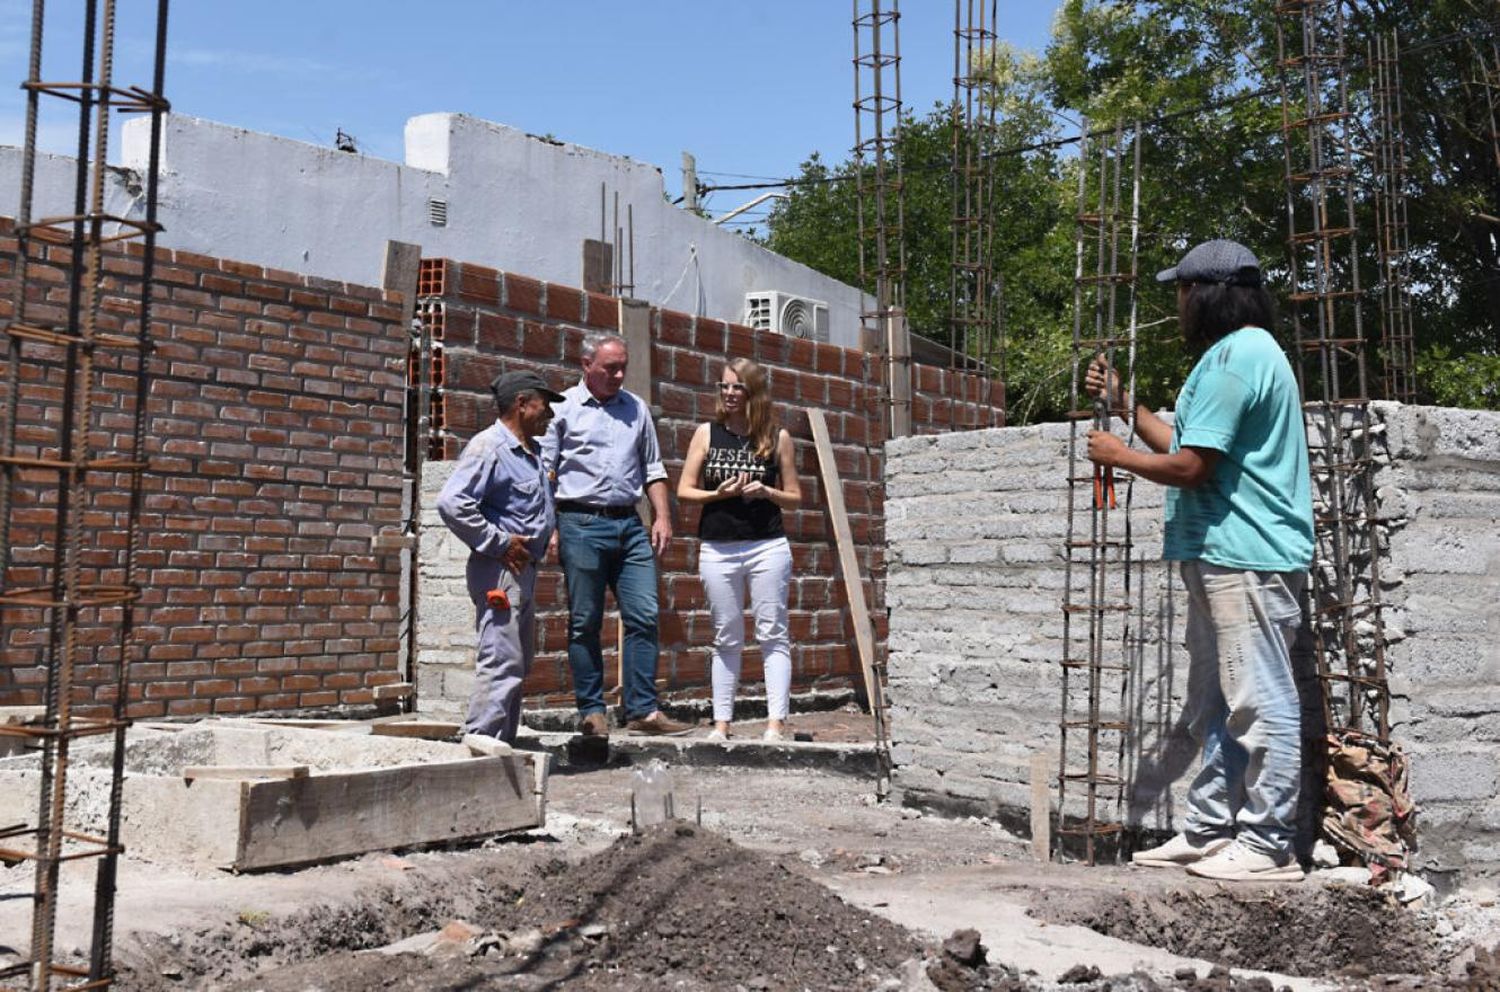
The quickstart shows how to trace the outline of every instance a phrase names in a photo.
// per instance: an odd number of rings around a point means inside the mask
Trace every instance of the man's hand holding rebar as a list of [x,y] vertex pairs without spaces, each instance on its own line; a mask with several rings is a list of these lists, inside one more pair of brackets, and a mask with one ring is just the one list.
[[1096,398],[1106,398],[1106,389],[1108,401],[1112,410],[1124,409],[1124,398],[1119,377],[1103,354],[1097,354],[1091,362],[1086,372],[1085,385],[1086,391]]
[[1122,466],[1122,458],[1128,454],[1130,449],[1121,438],[1109,432],[1095,430],[1088,433],[1088,458],[1100,466],[1117,467]]

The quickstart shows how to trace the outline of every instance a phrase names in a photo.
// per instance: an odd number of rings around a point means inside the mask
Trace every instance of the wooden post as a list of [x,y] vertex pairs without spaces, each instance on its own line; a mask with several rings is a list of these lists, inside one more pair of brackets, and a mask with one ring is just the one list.
[[585,291],[596,293],[612,293],[613,255],[613,248],[608,242],[592,239],[585,239],[582,244],[582,285]]
[[912,431],[912,394],[911,351],[909,331],[905,315],[901,310],[891,309],[887,318],[885,329],[887,362],[887,390],[890,401],[889,428],[891,437],[908,437]]
[[1050,812],[1052,765],[1051,755],[1039,750],[1031,754],[1030,767],[1031,807],[1030,812],[1031,838],[1031,854],[1034,860],[1050,861]]
[[[416,644],[417,590],[417,560],[416,539],[420,518],[420,493],[422,465],[426,451],[426,439],[421,429],[427,401],[426,363],[419,361],[418,375],[423,381],[405,391],[403,421],[407,434],[403,458],[402,525],[401,534],[376,535],[398,543],[399,565],[398,594],[406,607],[398,632],[398,656],[403,659],[403,681],[415,686],[419,653]],[[401,328],[408,334],[413,332],[422,249],[420,245],[388,239],[382,266],[382,288],[402,293]],[[400,699],[399,704],[407,712],[415,707],[415,695],[413,691]]]

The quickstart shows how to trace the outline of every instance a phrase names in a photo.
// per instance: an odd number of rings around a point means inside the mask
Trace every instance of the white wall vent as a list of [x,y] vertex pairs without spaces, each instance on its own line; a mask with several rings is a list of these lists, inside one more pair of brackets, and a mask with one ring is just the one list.
[[746,294],[744,323],[751,328],[825,343],[829,341],[829,312],[827,303],[813,300],[778,291],[761,291]]
[[428,203],[429,221],[432,226],[446,227],[448,219],[448,203],[447,199],[429,198]]

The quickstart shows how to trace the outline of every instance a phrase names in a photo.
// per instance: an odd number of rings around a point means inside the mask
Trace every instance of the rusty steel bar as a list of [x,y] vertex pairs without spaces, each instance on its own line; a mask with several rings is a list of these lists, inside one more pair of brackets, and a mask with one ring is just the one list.
[[1399,41],[1395,31],[1373,37],[1369,42],[1370,100],[1372,120],[1377,259],[1380,278],[1380,332],[1384,398],[1410,404],[1416,397],[1414,326],[1411,293],[1411,269],[1406,184],[1408,158],[1402,116]]
[[[7,837],[32,837],[31,845],[11,852],[35,863],[31,937],[26,959],[3,974],[28,977],[31,990],[105,988],[113,982],[112,947],[125,740],[128,722],[129,666],[134,656],[134,606],[140,598],[139,531],[145,471],[145,417],[149,394],[150,314],[161,118],[169,107],[162,94],[168,0],[158,0],[153,89],[113,84],[117,0],[86,0],[83,6],[81,77],[73,82],[42,81],[45,3],[34,0],[27,94],[26,140],[22,156],[14,309],[3,327],[7,341],[6,398],[0,453],[0,617],[19,607],[47,613],[42,723],[6,730],[39,742],[38,797],[35,820],[5,831]],[[77,109],[77,148],[72,210],[66,215],[35,217],[36,136],[44,97],[58,98]],[[152,143],[145,185],[145,220],[115,216],[105,210],[105,184],[112,110],[150,113]],[[72,742],[88,736],[110,737],[111,775],[105,837],[68,830],[66,800]],[[88,967],[59,960],[56,936],[59,871],[63,862],[97,857]],[[144,252],[134,333],[116,329],[117,318],[101,319],[105,294],[121,292],[123,278],[105,274],[108,245],[138,238]],[[126,453],[93,452],[96,436],[115,444],[95,423],[105,408],[97,402],[100,375],[106,371],[117,377],[135,376],[132,430]],[[108,718],[75,710],[77,668],[87,660],[107,665],[109,648],[87,648],[81,631],[117,623]],[[53,422],[54,438],[37,440],[18,399],[26,368],[55,368],[61,351],[61,417]],[[54,264],[46,246],[67,246],[66,316],[56,321],[34,317],[27,306],[33,265]],[[21,484],[31,487],[29,503],[52,511],[21,568],[16,560],[16,491]],[[124,521],[100,524],[87,518],[97,493],[128,489]],[[123,560],[110,564],[95,557],[100,547],[122,547]],[[124,537],[98,541],[104,530]],[[29,345],[47,350],[34,356]]]
[[[1133,393],[1136,319],[1135,291],[1140,223],[1140,127],[1132,131],[1128,156],[1124,127],[1090,133],[1086,123],[1080,151],[1075,238],[1075,288],[1065,560],[1063,661],[1058,778],[1058,855],[1066,855],[1064,839],[1081,837],[1083,861],[1092,866],[1100,856],[1100,842],[1123,832],[1125,787],[1125,748],[1131,729],[1128,702],[1135,632],[1131,618],[1132,572],[1137,569],[1129,527],[1129,477],[1095,468],[1087,458],[1079,426],[1108,431],[1115,414],[1127,415],[1129,431],[1134,434],[1134,414],[1085,399],[1082,373],[1097,352],[1116,367],[1119,349],[1125,349],[1126,363],[1120,373]],[[1069,785],[1081,787],[1081,812],[1069,807]],[[1085,747],[1078,757],[1069,732],[1081,732]],[[1116,496],[1120,482],[1126,484],[1126,503],[1120,513]],[[1119,292],[1129,293],[1122,323]],[[1082,675],[1082,694],[1076,692],[1074,675]],[[1087,516],[1087,536],[1077,536]],[[1125,253],[1121,254],[1121,237],[1127,238]]]
[[982,402],[974,403],[967,394],[955,398],[955,428],[990,427],[990,420],[982,411],[987,407],[999,336],[999,303],[993,249],[996,220],[995,155],[996,104],[986,96],[991,80],[988,72],[997,38],[996,31],[997,0],[954,0],[954,95],[950,110],[950,230],[949,367],[982,377]]
[[1311,578],[1312,625],[1324,720],[1330,733],[1360,732],[1389,741],[1389,690],[1386,680],[1384,623],[1379,570],[1379,522],[1374,504],[1371,418],[1354,188],[1363,164],[1356,160],[1346,69],[1346,37],[1343,4],[1337,0],[1286,0],[1275,5],[1284,159],[1291,311],[1296,351],[1295,366],[1303,398],[1315,503],[1315,552]]
[[[899,399],[894,384],[898,362],[906,364],[899,371],[909,378],[909,349],[897,356],[892,337],[903,332],[905,262],[904,201],[900,158],[894,133],[901,123],[899,0],[852,0],[855,138],[854,153],[861,291],[874,290],[875,307],[862,306],[861,315],[866,339],[878,339],[886,363],[885,390],[887,431],[894,436],[910,418],[910,389]],[[882,801],[888,794],[892,765],[889,739],[887,694],[881,689],[886,677],[885,661],[878,654],[872,661],[874,685],[870,687],[869,704],[875,735],[877,795]]]

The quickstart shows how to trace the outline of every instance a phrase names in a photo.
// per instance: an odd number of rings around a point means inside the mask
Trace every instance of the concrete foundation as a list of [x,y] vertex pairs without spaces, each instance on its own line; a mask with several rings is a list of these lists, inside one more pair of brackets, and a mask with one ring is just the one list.
[[[376,850],[473,839],[544,824],[547,756],[516,753],[477,757],[468,746],[430,741],[266,726],[246,721],[226,721],[179,729],[133,729],[126,744],[122,839],[132,856],[242,871],[309,863]],[[69,768],[65,815],[69,829],[103,835],[108,811],[109,749],[96,744],[75,746]],[[34,809],[38,784],[38,756],[25,754],[0,760],[0,808],[24,812]]]

